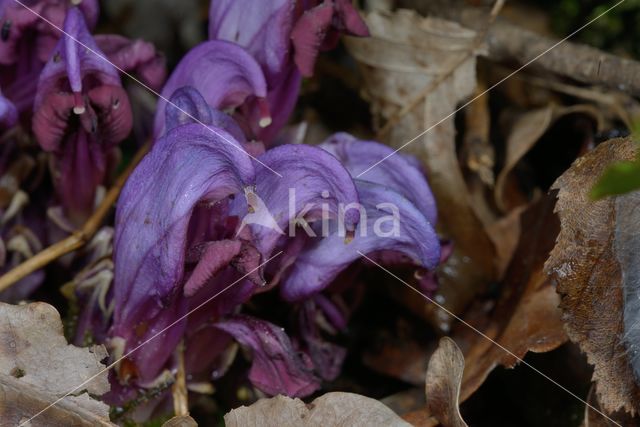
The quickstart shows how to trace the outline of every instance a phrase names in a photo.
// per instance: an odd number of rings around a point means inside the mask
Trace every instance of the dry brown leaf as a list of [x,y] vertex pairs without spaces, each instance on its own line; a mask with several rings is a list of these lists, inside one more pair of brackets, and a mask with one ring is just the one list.
[[595,385],[592,385],[587,398],[588,405],[585,405],[585,412],[582,427],[637,427],[639,423],[639,420],[624,412],[619,412],[614,415],[615,422],[602,416],[602,414],[596,411],[602,411],[595,392]]
[[444,427],[468,427],[459,412],[459,401],[461,382],[465,365],[464,356],[452,338],[444,337],[440,341],[437,349],[432,355],[427,369],[425,386],[427,401],[427,408],[440,422]]
[[[464,400],[479,388],[493,369],[497,366],[513,367],[528,351],[539,352],[551,351],[566,342],[567,338],[562,325],[561,314],[558,308],[559,298],[543,270],[543,265],[554,244],[559,228],[558,219],[553,212],[554,202],[551,197],[545,197],[527,209],[520,218],[520,226],[522,233],[515,255],[505,277],[501,297],[486,326],[481,330],[514,355],[512,355],[462,324],[454,335],[456,341],[463,347],[467,369],[465,369],[460,399]],[[482,318],[482,313],[474,314],[470,313],[470,317]],[[467,319],[473,326],[479,326],[473,320]]]
[[[28,419],[85,381],[103,370],[105,366],[99,362],[108,355],[103,345],[90,348],[81,348],[69,345],[63,335],[63,326],[59,315],[55,308],[45,303],[35,303],[19,306],[0,303],[0,419],[4,425],[16,425]],[[107,372],[103,372],[77,392],[63,399],[31,422],[30,426],[110,426],[107,405],[93,399],[88,395],[101,395],[109,390]]]
[[332,392],[317,398],[310,404],[305,404],[301,399],[292,399],[281,395],[268,399],[261,399],[248,407],[242,406],[231,411],[225,415],[224,419],[226,427],[332,427],[336,426],[355,427],[375,426],[404,427],[410,426],[383,404],[374,399],[352,393]]
[[198,426],[195,420],[191,417],[187,415],[177,416],[172,418],[164,423],[162,427],[196,427]]
[[[510,178],[516,166],[551,127],[556,122],[569,114],[580,113],[593,118],[594,122],[599,123],[601,119],[599,114],[595,107],[588,105],[577,105],[566,107],[551,104],[545,107],[527,112],[519,116],[512,124],[506,143],[506,158],[503,167],[498,176],[495,191],[495,198],[497,206],[504,211],[509,211],[522,202],[521,200],[509,200],[507,193]],[[560,145],[566,141],[560,141]]]
[[637,214],[638,193],[595,201],[590,200],[588,193],[610,162],[634,159],[637,147],[630,139],[615,139],[599,145],[595,150],[578,159],[570,169],[557,180],[553,187],[559,190],[557,209],[561,222],[561,231],[554,248],[544,268],[556,283],[569,336],[586,353],[589,363],[593,365],[597,397],[603,409],[610,413],[621,410],[637,413],[640,408],[640,391],[628,358],[630,353],[622,341],[625,331],[623,317],[624,305],[623,274],[626,267],[625,258],[631,257],[637,263],[637,249],[624,238],[638,235]]
[[[464,316],[464,320],[512,353],[510,354],[489,340],[463,324],[458,324],[451,335],[460,346],[465,356],[465,365],[460,394],[460,402],[464,401],[480,387],[494,368],[498,366],[512,367],[529,352],[546,352],[557,348],[567,340],[558,306],[560,299],[543,270],[543,264],[554,245],[555,238],[559,230],[559,220],[553,212],[554,202],[553,197],[547,196],[529,207],[520,217],[520,226],[523,232],[511,264],[504,280],[502,294],[495,308],[488,308],[482,303],[471,309]],[[403,416],[407,420],[428,420],[432,413],[426,409]]]
[[365,16],[371,34],[369,38],[347,38],[347,46],[360,65],[364,83],[364,90],[378,124],[392,117],[434,81],[451,70],[453,65],[468,57],[452,74],[427,95],[423,103],[404,115],[385,137],[383,141],[395,147],[400,147],[429,128],[427,133],[402,150],[406,153],[413,153],[425,164],[431,186],[438,202],[441,223],[464,255],[472,259],[474,276],[470,274],[463,275],[469,283],[456,283],[458,289],[469,287],[475,292],[478,286],[494,276],[495,246],[473,208],[456,154],[453,116],[433,127],[452,113],[458,103],[471,95],[476,84],[474,55],[468,56],[470,50],[476,48],[476,33],[451,22],[435,18],[424,18],[411,10],[399,10],[395,12],[373,11]]

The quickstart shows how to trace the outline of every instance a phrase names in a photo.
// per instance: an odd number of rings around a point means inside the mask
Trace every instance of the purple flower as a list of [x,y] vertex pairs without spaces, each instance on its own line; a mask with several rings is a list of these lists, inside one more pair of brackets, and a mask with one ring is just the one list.
[[[252,214],[250,227],[257,247],[265,259],[269,257],[277,246],[288,239],[282,235],[294,233],[297,226],[309,229],[309,223],[322,219],[324,209],[328,217],[337,218],[340,214],[340,204],[358,204],[358,195],[353,181],[344,167],[331,155],[316,147],[301,145],[284,145],[266,151],[259,159],[264,165],[269,166],[271,170],[261,165],[257,165],[255,192],[264,206]],[[344,217],[345,228],[349,232],[353,232],[357,226],[359,218],[357,211],[349,210]],[[265,214],[275,219],[275,223],[265,227],[265,218],[252,216]],[[245,219],[249,218],[245,212],[240,213]],[[282,177],[274,174],[275,169]]]
[[[363,176],[370,181],[355,179],[360,206],[348,211],[362,216],[350,244],[346,244],[337,224],[333,224],[329,236],[309,244],[301,251],[283,282],[280,291],[285,300],[296,301],[310,297],[329,286],[339,273],[361,257],[360,253],[367,255],[383,252],[399,253],[412,264],[432,270],[440,261],[440,243],[433,227],[436,219],[435,201],[424,176],[412,162],[401,156],[393,156]],[[366,168],[393,153],[393,149],[378,143],[358,140],[346,134],[337,134],[320,146],[335,155],[355,177]]]
[[[366,215],[366,222],[362,220],[354,234],[354,238],[349,244],[345,244],[344,238],[335,228],[333,234],[317,241],[301,253],[281,286],[281,295],[288,301],[304,299],[325,289],[342,270],[361,257],[360,253],[369,254],[383,250],[400,252],[408,256],[413,263],[432,269],[437,265],[440,257],[439,241],[433,227],[422,213],[402,195],[386,187],[362,181],[356,181],[360,202]],[[389,205],[389,211],[380,206]],[[392,228],[397,225],[397,232]],[[396,209],[397,216],[393,214]],[[393,224],[396,219],[398,224]]]
[[[126,351],[185,313],[188,305],[184,294],[192,295],[205,284],[214,271],[209,264],[216,257],[242,259],[243,244],[239,243],[240,248],[232,242],[223,243],[217,242],[234,236],[225,229],[225,218],[216,211],[225,212],[228,198],[254,182],[254,169],[250,158],[232,136],[219,128],[205,127],[198,123],[187,123],[167,131],[133,173],[122,192],[116,215],[116,233],[114,245],[115,272],[114,289],[115,313],[111,336],[124,340]],[[131,357],[141,382],[153,380],[172,353],[183,333],[184,325],[175,325],[164,339],[155,340],[160,349],[155,353],[148,350],[138,352]],[[184,287],[187,274],[196,274],[188,288]],[[225,263],[216,263],[219,268],[227,267]]]
[[[109,63],[95,54],[100,52],[85,23],[83,16],[77,8],[68,10],[64,26],[67,35],[63,35],[41,74],[34,106],[33,131],[41,147],[53,153],[54,183],[61,202],[69,218],[76,223],[83,221],[91,212],[95,202],[96,187],[104,183],[108,172],[113,167],[116,145],[128,135],[132,126],[132,115],[128,98],[121,85],[117,70]],[[93,52],[83,46],[89,47]]]
[[[73,6],[73,2],[66,0],[33,0],[25,2],[32,11],[13,0],[0,0],[0,85],[5,88],[5,96],[14,103],[19,112],[25,112],[31,108],[36,92],[38,77],[60,37],[60,33],[53,25],[59,28],[63,27],[67,10]],[[87,21],[90,28],[94,27],[98,19],[99,7],[97,0],[84,0],[77,6]],[[40,20],[39,15],[45,18]]]
[[162,91],[162,97],[158,103],[154,127],[154,133],[156,137],[161,136],[165,131],[165,108],[167,104],[165,100],[173,96],[176,90],[186,86],[192,87],[200,93],[210,108],[216,110],[225,110],[240,107],[249,98],[255,99],[260,111],[260,116],[257,120],[270,120],[268,107],[264,99],[267,95],[266,84],[261,70],[257,62],[243,48],[231,43],[220,41],[209,41],[201,44],[191,50],[181,61],[173,72]]
[[[334,155],[344,166],[355,179],[386,186],[405,197],[417,207],[432,225],[437,222],[437,210],[434,196],[427,182],[423,171],[414,157],[397,152],[388,146],[372,141],[362,141],[346,133],[336,133],[319,146]],[[382,163],[377,163],[383,159],[385,159]],[[358,176],[366,171],[361,177]]]
[[[306,146],[281,146],[258,156],[263,165],[254,163],[231,133],[222,128],[201,124],[224,123],[194,87],[182,87],[176,91],[166,109],[166,132],[136,169],[123,189],[116,216],[114,301],[115,305],[114,322],[110,332],[112,346],[126,352],[219,292],[231,283],[240,280],[233,288],[216,297],[215,301],[181,321],[147,347],[131,356],[126,370],[139,386],[152,382],[170,360],[173,351],[181,338],[197,347],[190,331],[198,331],[198,343],[208,342],[221,347],[214,353],[210,347],[190,369],[202,371],[205,359],[214,363],[225,350],[217,323],[250,297],[264,280],[259,265],[270,256],[284,238],[277,231],[254,224],[240,224],[240,216],[248,213],[247,204],[260,199],[278,219],[277,224],[283,228],[292,217],[300,216],[311,222],[319,217],[320,209],[305,209],[305,205],[325,201],[331,213],[337,214],[341,203],[357,203],[356,189],[348,173],[333,156],[318,148]],[[347,228],[356,229],[358,214],[347,216]],[[290,187],[297,191],[297,201],[290,206],[288,198]],[[326,189],[332,194],[328,200],[321,195]],[[281,179],[266,167],[279,171]],[[233,133],[238,133],[231,123],[227,123]],[[278,389],[286,393],[292,389]]]
[[267,144],[273,141],[288,119],[295,105],[299,92],[301,76],[312,76],[316,58],[319,51],[333,48],[337,44],[339,33],[364,36],[368,36],[368,30],[349,0],[327,1],[321,2],[313,0],[274,0],[266,3],[254,0],[216,0],[211,2],[209,14],[209,38],[215,40],[224,40],[235,43],[245,48],[259,63],[265,76],[268,90],[267,101],[271,115],[271,121],[259,121],[260,109],[255,106],[247,106],[245,115],[251,117],[250,124],[254,136]]
[[254,0],[215,0],[210,3],[209,16],[209,39],[214,40],[223,40],[231,42],[243,47],[255,58],[262,68],[270,88],[278,86],[286,76],[290,54],[290,34],[295,16],[296,0],[275,0],[267,2],[262,2]]

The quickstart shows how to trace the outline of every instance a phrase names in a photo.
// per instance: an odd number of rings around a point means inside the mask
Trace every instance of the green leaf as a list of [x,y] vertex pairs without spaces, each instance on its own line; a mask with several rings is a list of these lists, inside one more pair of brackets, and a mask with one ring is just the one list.
[[640,189],[640,160],[637,159],[633,161],[627,161],[615,163],[607,168],[607,169],[593,188],[590,193],[590,197],[596,200],[607,196],[623,194]]

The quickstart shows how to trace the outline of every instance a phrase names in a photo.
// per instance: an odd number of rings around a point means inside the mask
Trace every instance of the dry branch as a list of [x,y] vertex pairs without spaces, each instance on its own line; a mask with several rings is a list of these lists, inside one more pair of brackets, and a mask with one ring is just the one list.
[[[555,47],[535,61],[531,66],[545,70],[587,84],[604,86],[640,96],[640,62],[631,59],[623,58],[583,44],[566,41]],[[504,19],[497,19],[488,32],[486,40],[488,51],[487,55],[490,60],[498,62],[514,62],[525,64],[552,47],[559,41],[542,36],[534,32],[513,24]],[[426,2],[411,0],[400,0],[399,6],[413,6],[423,14],[432,14],[456,21],[469,28],[479,30],[486,21],[487,11],[480,8],[454,6],[447,0],[446,8],[437,1]],[[461,2],[452,2],[456,5],[461,5]]]

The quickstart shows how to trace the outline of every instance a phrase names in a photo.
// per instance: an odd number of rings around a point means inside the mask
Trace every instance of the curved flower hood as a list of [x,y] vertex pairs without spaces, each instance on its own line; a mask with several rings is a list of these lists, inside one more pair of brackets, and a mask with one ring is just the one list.
[[166,100],[172,97],[176,90],[186,86],[194,87],[202,96],[211,108],[217,110],[233,109],[240,106],[249,98],[257,98],[259,103],[262,107],[260,120],[269,120],[269,110],[263,99],[267,96],[267,89],[263,74],[258,64],[251,55],[238,45],[222,41],[209,41],[201,44],[191,50],[181,61],[171,75],[162,91],[162,97],[158,103],[154,127],[154,133],[157,138],[165,132],[165,108],[167,104]]

